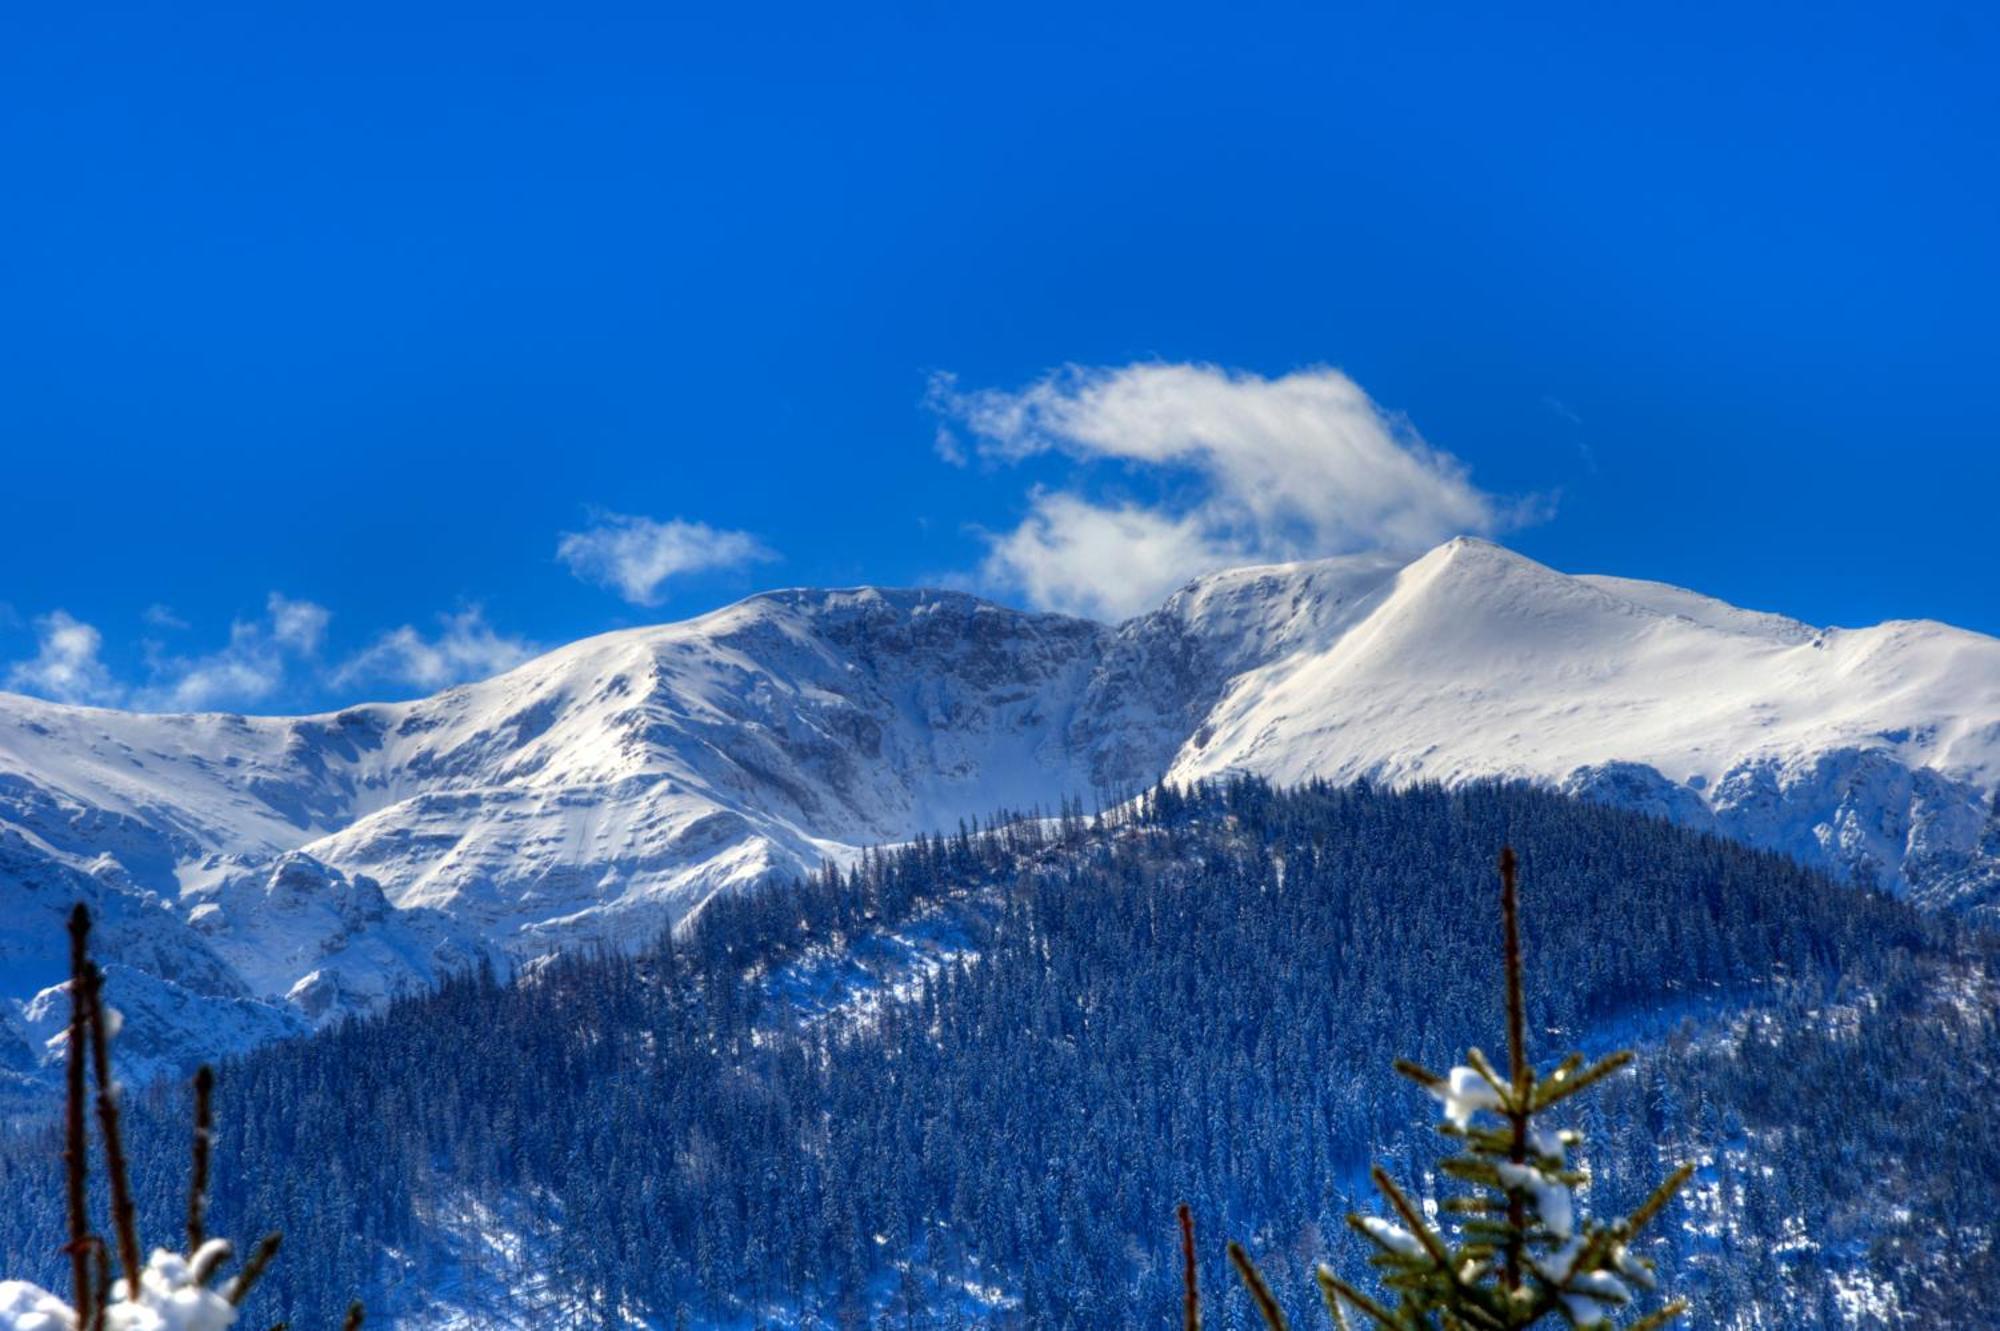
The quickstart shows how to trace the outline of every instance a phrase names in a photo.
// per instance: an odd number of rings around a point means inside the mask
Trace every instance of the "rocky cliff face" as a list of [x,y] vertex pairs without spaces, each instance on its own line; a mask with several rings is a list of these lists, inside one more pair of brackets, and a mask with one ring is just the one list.
[[106,918],[105,957],[147,995],[126,1046],[165,1066],[369,1008],[455,968],[588,940],[633,941],[670,926],[710,898],[968,817],[1243,770],[1282,781],[1529,779],[1693,824],[1881,882],[1941,908],[2000,912],[2000,641],[1930,623],[1825,630],[1654,584],[1562,575],[1485,542],[1455,541],[1411,563],[1371,556],[1227,572],[1190,584],[1159,610],[1118,627],[1011,610],[952,592],[865,590],[772,592],[688,622],[589,638],[490,680],[419,700],[302,718],[134,715],[0,697],[0,1075],[32,1076],[55,1013],[67,903],[85,898]]

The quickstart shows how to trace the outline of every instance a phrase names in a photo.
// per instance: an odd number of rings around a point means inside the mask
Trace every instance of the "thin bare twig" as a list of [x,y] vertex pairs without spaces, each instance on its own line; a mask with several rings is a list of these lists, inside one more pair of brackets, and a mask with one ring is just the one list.
[[205,1238],[205,1221],[213,1132],[213,1113],[212,1100],[215,1077],[213,1067],[204,1063],[194,1076],[194,1127],[191,1151],[191,1176],[187,1210],[187,1251],[191,1255],[200,1250]]
[[[1510,845],[1502,849],[1498,865],[1502,881],[1505,975],[1511,1093],[1507,1114],[1512,1131],[1508,1158],[1517,1165],[1526,1161],[1531,1073],[1526,1045],[1526,1026],[1522,952],[1519,928],[1517,856]],[[1508,1189],[1508,1237],[1505,1254],[1505,1284],[1511,1292],[1522,1285],[1523,1247],[1521,1238],[1526,1222],[1525,1203],[1518,1189]]]
[[225,1297],[232,1306],[240,1306],[274,1258],[282,1242],[282,1234],[274,1232],[260,1239],[251,1252],[241,1272],[229,1283],[224,1292]]
[[1287,1320],[1262,1275],[1240,1243],[1232,1241],[1227,1248],[1228,1255],[1251,1296],[1264,1322],[1270,1331],[1289,1331]]
[[1502,882],[1507,1015],[1510,1058],[1510,1078],[1518,1100],[1525,1104],[1531,1073],[1527,1046],[1522,947],[1520,937],[1518,890],[1518,860],[1510,845],[1502,849],[1499,865]]
[[112,1217],[120,1264],[129,1297],[137,1299],[141,1286],[141,1249],[137,1229],[136,1208],[131,1194],[129,1168],[123,1149],[118,1103],[118,1089],[111,1075],[109,1056],[109,1030],[102,998],[103,976],[96,964],[85,962],[85,985],[93,1071],[98,1091],[97,1104],[111,1194]]
[[189,1279],[196,1285],[207,1285],[219,1269],[233,1254],[233,1247],[225,1240],[219,1240],[207,1246],[206,1251],[196,1250],[196,1258],[191,1265]]
[[1200,1331],[1201,1321],[1198,1288],[1193,1216],[1189,1205],[1183,1201],[1178,1208],[1183,1263],[1184,1313],[1184,1331]]
[[105,1316],[105,1311],[111,1304],[111,1266],[108,1251],[102,1239],[93,1235],[90,1240],[94,1263],[95,1285],[95,1302],[91,1317],[82,1323],[87,1331],[101,1331]]
[[90,1262],[90,1240],[87,1207],[86,1043],[88,1015],[84,976],[88,961],[89,912],[81,902],[73,909],[68,926],[71,938],[71,1015],[66,1064],[65,1162],[69,1239],[74,1294],[73,1301],[79,1326],[91,1326],[94,1320]]

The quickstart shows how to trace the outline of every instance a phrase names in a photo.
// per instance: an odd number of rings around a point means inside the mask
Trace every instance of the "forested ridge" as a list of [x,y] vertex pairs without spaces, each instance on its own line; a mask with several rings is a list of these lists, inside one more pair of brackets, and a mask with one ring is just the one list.
[[[1532,1039],[1547,1055],[1638,1040],[1640,1069],[1612,1081],[1589,1107],[1593,1207],[1629,1206],[1673,1157],[1704,1161],[1695,1189],[1652,1249],[1707,1325],[1842,1326],[1850,1313],[1944,1319],[1970,1295],[2000,1301],[1990,1217],[2000,1213],[1999,1055],[1992,937],[1717,838],[1521,786],[1278,789],[1244,779],[1190,792],[1160,789],[1122,816],[1004,820],[872,855],[854,870],[716,903],[682,935],[635,953],[555,958],[513,981],[477,973],[315,1038],[257,1051],[222,1068],[215,1224],[225,1230],[285,1229],[287,1251],[262,1296],[299,1325],[326,1324],[358,1293],[377,1324],[421,1318],[440,1289],[528,1287],[546,1324],[744,1323],[1161,1327],[1178,1316],[1173,1204],[1190,1200],[1208,1231],[1249,1241],[1281,1292],[1302,1291],[1312,1260],[1360,1261],[1343,1224],[1375,1158],[1420,1181],[1443,1148],[1410,1114],[1413,1089],[1387,1072],[1394,1055],[1442,1064],[1467,1044],[1497,1045],[1491,864],[1503,842],[1521,853]],[[36,1130],[0,1142],[0,1270],[52,1283],[62,1266],[63,1218],[54,1138]],[[146,1225],[166,1231],[182,1201],[183,1104],[166,1090],[138,1098],[129,1114]],[[471,1215],[505,1220],[521,1256],[481,1258],[439,1240]],[[1215,1323],[1247,1325],[1247,1308],[1218,1298]]]

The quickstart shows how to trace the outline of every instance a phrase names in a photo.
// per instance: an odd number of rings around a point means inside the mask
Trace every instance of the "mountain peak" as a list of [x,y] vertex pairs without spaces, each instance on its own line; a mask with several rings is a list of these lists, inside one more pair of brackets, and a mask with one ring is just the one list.
[[1520,578],[1551,586],[1573,581],[1568,576],[1509,548],[1482,538],[1460,535],[1442,543],[1405,565],[1403,574],[1406,581],[1413,583],[1442,578],[1467,579]]
[[1467,536],[1408,560],[1373,553],[1227,570],[1189,582],[1156,611],[1118,626],[1014,610],[957,590],[867,587],[770,591],[689,621],[607,633],[431,698],[301,718],[135,715],[0,697],[0,918],[26,912],[52,882],[86,890],[160,944],[128,954],[157,976],[208,975],[206,1003],[277,1003],[276,1030],[368,1005],[491,947],[526,956],[574,941],[647,939],[711,899],[972,817],[1243,770],[1275,779],[1465,780],[1514,776],[1652,810],[1969,907],[2000,896],[2000,830],[1988,826],[2000,768],[2000,641],[1914,622],[1827,632],[1657,583],[1564,574],[1493,543]]

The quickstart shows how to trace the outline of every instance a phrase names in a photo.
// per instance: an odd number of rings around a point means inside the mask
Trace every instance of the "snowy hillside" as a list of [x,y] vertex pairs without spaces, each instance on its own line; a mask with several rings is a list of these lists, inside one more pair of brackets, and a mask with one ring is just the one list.
[[2000,828],[1992,801],[2000,776],[2000,641],[1931,622],[1894,622],[1862,630],[1820,629],[1660,585],[1612,578],[1567,577],[1488,543],[1456,540],[1374,583],[1339,615],[1320,613],[1306,626],[1291,605],[1326,601],[1302,591],[1324,583],[1324,565],[1264,571],[1258,593],[1220,602],[1207,584],[1168,607],[1198,637],[1241,637],[1245,601],[1279,608],[1290,636],[1281,649],[1235,676],[1170,770],[1178,780],[1244,768],[1287,783],[1306,778],[1455,781],[1489,774],[1554,782],[1573,792],[1670,816],[1950,903],[1974,904],[2000,883]]
[[1518,776],[1674,817],[1900,886],[1931,903],[1989,910],[2000,895],[2000,641],[1927,622],[1825,631],[1654,584],[1563,575],[1484,542],[1454,541],[1409,564],[1366,556],[1225,573],[1189,585],[1158,611],[1118,627],[1003,608],[958,593],[872,590],[770,593],[681,624],[613,633],[574,644],[487,681],[425,699],[296,719],[127,714],[0,696],[0,1072],[33,1068],[61,962],[60,909],[85,895],[131,939],[107,957],[151,976],[159,995],[161,1060],[219,1051],[361,1009],[484,955],[528,956],[589,938],[635,943],[697,909],[708,897],[988,811],[1246,768],[1276,778],[1412,780]]

